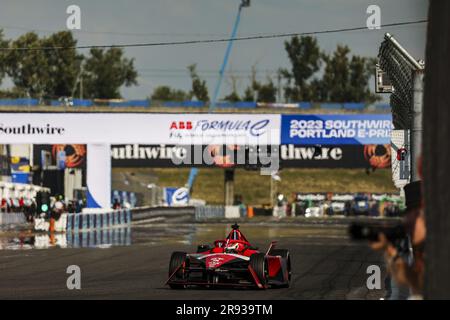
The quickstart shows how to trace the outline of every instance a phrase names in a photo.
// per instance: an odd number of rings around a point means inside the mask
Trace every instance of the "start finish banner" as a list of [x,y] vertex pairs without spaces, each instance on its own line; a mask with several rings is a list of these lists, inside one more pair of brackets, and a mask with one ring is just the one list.
[[137,143],[150,144],[172,144],[195,145],[224,144],[259,145],[276,145],[280,143],[280,128],[281,116],[274,114],[167,114],[142,113],[0,113],[0,144],[30,143],[39,144],[87,144],[94,143],[117,144]]
[[391,114],[375,114],[341,115],[282,115],[281,140],[281,144],[308,145],[354,145],[383,144],[389,144],[391,131],[393,128]]

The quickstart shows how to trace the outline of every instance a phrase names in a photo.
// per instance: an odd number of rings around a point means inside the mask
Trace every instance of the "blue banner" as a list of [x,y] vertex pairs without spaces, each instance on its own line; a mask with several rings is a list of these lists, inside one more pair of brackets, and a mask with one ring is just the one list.
[[189,191],[187,188],[181,187],[183,188],[178,188],[166,187],[165,190],[165,196],[166,204],[169,206],[183,205],[187,205],[189,202]]
[[389,114],[363,114],[353,115],[335,114],[333,115],[282,115],[281,134],[281,144],[310,145],[352,145],[381,144],[389,144],[391,131],[393,127],[392,122],[392,116]]

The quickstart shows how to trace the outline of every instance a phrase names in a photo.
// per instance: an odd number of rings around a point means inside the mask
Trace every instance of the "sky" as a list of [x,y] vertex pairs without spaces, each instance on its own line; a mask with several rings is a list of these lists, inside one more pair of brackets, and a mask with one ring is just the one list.
[[[75,4],[81,8],[81,30],[74,33],[79,45],[100,45],[224,38],[230,36],[240,0],[66,0],[0,0],[0,29],[4,30],[6,38],[14,39],[22,34],[33,30],[42,36],[61,30],[66,30],[67,6]],[[378,5],[381,10],[381,24],[427,19],[428,0],[251,0],[251,7],[243,9],[237,36],[305,32],[365,26],[368,15],[366,11],[369,5]],[[125,99],[143,99],[151,95],[154,88],[161,85],[167,85],[180,89],[189,90],[191,83],[186,66],[196,63],[201,77],[207,81],[211,97],[218,78],[218,73],[225,53],[226,43],[213,44],[196,44],[180,46],[130,48],[125,49],[126,56],[135,59],[135,66],[139,74],[137,86],[122,88],[121,93]],[[390,32],[416,59],[425,59],[426,24],[405,26],[319,35],[317,39],[322,50],[331,53],[338,44],[348,45],[353,54],[376,57],[385,32]],[[284,47],[285,38],[234,42],[227,70],[236,76],[241,94],[250,81],[250,71],[253,65],[258,71],[258,79],[264,80],[269,76],[274,76],[277,68],[290,66]],[[231,81],[228,75],[222,85],[220,98],[231,92]],[[10,81],[4,81],[3,88],[12,86]]]

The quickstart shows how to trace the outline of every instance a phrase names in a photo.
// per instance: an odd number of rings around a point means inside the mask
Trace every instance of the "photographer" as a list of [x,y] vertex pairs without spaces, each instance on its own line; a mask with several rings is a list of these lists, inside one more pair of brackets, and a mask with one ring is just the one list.
[[[392,292],[389,299],[404,299],[407,287],[409,292],[408,299],[422,299],[424,267],[424,244],[426,232],[425,227],[425,222],[422,205],[422,186],[420,181],[416,181],[404,186],[406,205],[406,209],[404,219],[404,225],[407,237],[401,241],[405,242],[395,244],[388,240],[385,234],[380,233],[378,237],[379,240],[371,243],[371,247],[375,250],[384,250],[388,270],[391,277],[391,284]],[[403,246],[407,250],[400,250]],[[410,250],[410,254],[406,253]]]

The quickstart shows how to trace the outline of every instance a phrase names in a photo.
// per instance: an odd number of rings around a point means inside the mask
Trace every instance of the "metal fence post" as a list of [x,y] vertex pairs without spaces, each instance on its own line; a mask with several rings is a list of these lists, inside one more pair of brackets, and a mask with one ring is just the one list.
[[409,130],[409,137],[404,138],[410,142],[408,153],[411,161],[409,176],[410,181],[420,180],[418,173],[418,160],[421,154],[422,146],[422,120],[424,77],[424,65],[423,61],[416,61],[396,40],[393,36],[387,33],[384,40],[381,44],[379,52],[379,63],[380,67],[388,76],[393,88],[390,100],[391,104],[394,128],[398,130]]
[[413,100],[411,128],[410,134],[411,144],[411,181],[416,181],[420,180],[418,172],[418,160],[422,153],[422,119],[423,103],[424,77],[424,73],[423,69],[413,71]]

